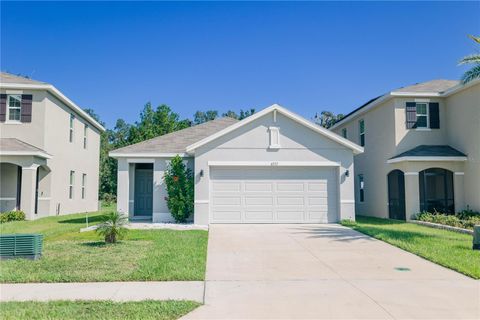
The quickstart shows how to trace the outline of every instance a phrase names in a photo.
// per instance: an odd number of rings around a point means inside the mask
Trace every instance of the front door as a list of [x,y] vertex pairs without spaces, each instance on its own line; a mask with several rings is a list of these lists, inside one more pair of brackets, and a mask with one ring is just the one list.
[[137,164],[135,170],[135,187],[134,191],[135,195],[134,200],[134,216],[139,217],[151,217],[153,210],[153,166],[150,164]]
[[405,207],[405,186],[404,173],[399,170],[392,170],[388,175],[388,194],[389,216],[390,219],[402,220],[406,220]]

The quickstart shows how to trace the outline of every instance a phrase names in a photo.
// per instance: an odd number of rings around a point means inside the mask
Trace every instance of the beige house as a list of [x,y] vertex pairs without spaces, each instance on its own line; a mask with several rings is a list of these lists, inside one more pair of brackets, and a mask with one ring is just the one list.
[[23,210],[28,220],[46,216],[81,212],[96,211],[98,206],[99,160],[100,134],[104,128],[51,84],[16,76],[6,73],[1,73],[0,80],[0,211]]
[[241,121],[229,118],[215,120],[112,151],[109,156],[118,159],[118,180],[117,207],[119,211],[129,215],[132,220],[138,219],[156,222],[173,221],[165,199],[167,194],[163,177],[171,158],[177,154],[183,157],[194,174],[195,194],[194,223],[204,225],[215,223],[326,223],[355,218],[354,205],[353,156],[364,151],[358,145],[301,117],[278,105],[273,105]]
[[364,146],[364,153],[355,156],[355,194],[357,214],[400,219],[411,219],[413,215],[422,211],[457,212],[468,207],[480,212],[480,80],[463,85],[457,81],[441,80],[434,80],[398,89],[371,100],[352,112],[330,129],[351,141]]

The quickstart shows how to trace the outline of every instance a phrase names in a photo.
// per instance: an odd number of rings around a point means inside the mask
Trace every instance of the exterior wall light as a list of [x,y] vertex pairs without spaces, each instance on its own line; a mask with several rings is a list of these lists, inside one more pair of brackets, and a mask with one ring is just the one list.
[[204,173],[203,168],[202,171],[201,169],[199,173],[200,177],[202,177],[204,176]]
[[345,176],[348,177],[349,177],[349,170],[346,170],[345,172]]

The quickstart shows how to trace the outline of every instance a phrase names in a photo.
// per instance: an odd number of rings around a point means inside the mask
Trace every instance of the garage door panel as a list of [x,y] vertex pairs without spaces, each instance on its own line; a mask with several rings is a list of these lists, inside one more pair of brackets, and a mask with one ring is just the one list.
[[278,206],[302,206],[305,204],[305,200],[303,195],[301,196],[296,197],[288,196],[278,196],[277,198],[277,202]]
[[293,183],[294,182],[288,183],[279,182],[275,185],[277,186],[277,191],[282,192],[290,192],[294,191],[303,192],[304,190],[304,184],[303,182]]
[[277,213],[277,217],[278,221],[285,222],[301,221],[304,220],[304,211],[288,211],[278,210]]
[[240,211],[216,210],[214,211],[213,212],[213,218],[215,221],[222,222],[241,222],[242,220],[242,216],[241,218],[242,212]]
[[269,210],[264,211],[256,210],[249,210],[245,211],[245,221],[248,222],[271,221],[273,221],[273,211]]
[[287,168],[282,167],[270,168],[222,168],[218,173],[216,167],[211,170],[212,183],[211,196],[211,221],[219,223],[321,223],[338,221],[337,205],[338,197],[338,185],[336,169],[332,168],[293,167]]
[[212,190],[215,192],[232,192],[230,191],[236,192],[240,192],[241,188],[241,184],[238,182],[214,182],[212,186]]
[[217,206],[222,206],[226,205],[231,206],[237,206],[241,205],[241,196],[215,196],[213,199],[213,204]]
[[272,183],[250,182],[245,182],[245,192],[271,192],[273,188],[272,187]]
[[246,206],[259,205],[263,205],[272,206],[274,202],[273,200],[273,196],[262,197],[258,196],[245,196],[245,204]]

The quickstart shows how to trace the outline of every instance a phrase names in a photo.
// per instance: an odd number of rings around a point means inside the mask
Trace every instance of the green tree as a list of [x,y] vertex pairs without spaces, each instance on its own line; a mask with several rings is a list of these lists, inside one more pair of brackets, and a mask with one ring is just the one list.
[[218,111],[214,110],[208,110],[206,111],[198,111],[194,114],[194,118],[193,123],[196,125],[200,124],[216,119],[218,116]]
[[240,120],[242,120],[254,114],[256,109],[252,108],[248,110],[243,111],[245,110],[241,109],[240,111],[240,114],[238,118]]
[[[472,68],[464,73],[461,79],[462,83],[465,84],[475,79],[479,79],[480,77],[480,54],[476,53],[477,54],[472,54],[461,59],[459,63],[460,65],[467,64],[472,64],[473,66]],[[475,43],[480,44],[480,37],[476,37],[472,35],[469,36]]]
[[229,117],[234,119],[238,119],[239,118],[238,114],[234,111],[233,110],[229,110],[221,115],[224,117]]
[[328,111],[322,111],[319,116],[317,113],[314,117],[314,119],[315,123],[327,129],[331,127],[336,123],[345,117],[343,116],[345,115],[341,114],[336,115],[332,112]]
[[177,154],[171,161],[165,173],[164,178],[167,190],[168,197],[167,198],[167,205],[176,222],[185,222],[190,217],[193,212],[194,206],[194,178],[191,170],[186,167],[181,157]]

